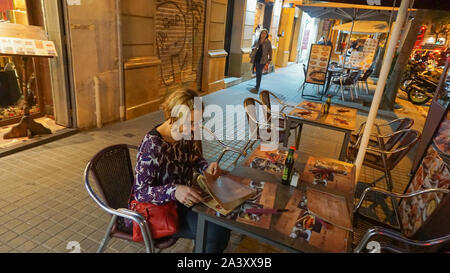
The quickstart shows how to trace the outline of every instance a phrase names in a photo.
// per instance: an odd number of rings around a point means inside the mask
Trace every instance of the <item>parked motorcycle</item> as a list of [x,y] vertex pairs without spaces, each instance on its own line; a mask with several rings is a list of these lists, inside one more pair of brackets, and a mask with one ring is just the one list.
[[408,63],[403,79],[400,85],[400,89],[405,92],[408,85],[409,86],[416,76],[426,70],[426,65],[424,62],[420,61],[413,60],[409,60]]
[[408,95],[408,100],[414,104],[419,105],[426,104],[429,100],[433,98],[435,92],[438,84],[433,77],[428,76],[425,71],[425,73],[420,73],[416,75],[406,87],[405,91]]

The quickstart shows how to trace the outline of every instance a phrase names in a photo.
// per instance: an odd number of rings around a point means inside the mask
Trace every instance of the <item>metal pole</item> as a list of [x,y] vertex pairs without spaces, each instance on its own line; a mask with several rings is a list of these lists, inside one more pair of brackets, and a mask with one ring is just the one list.
[[347,52],[351,41],[351,38],[353,31],[356,18],[356,9],[353,9],[354,13],[352,19],[352,25],[350,31],[348,41],[345,50],[344,49],[343,67],[345,67],[346,61]]
[[117,29],[116,27],[117,35],[118,57],[119,84],[119,93],[120,107],[119,109],[120,121],[125,121],[125,98],[124,75],[124,63],[123,52],[122,29],[122,23],[121,4],[121,0],[116,0],[115,4],[116,6],[116,17]]
[[379,79],[377,85],[372,104],[365,127],[360,146],[357,157],[355,161],[356,171],[356,181],[358,181],[362,165],[366,152],[372,128],[374,124],[383,94],[387,79],[394,55],[396,48],[396,46],[400,36],[403,24],[407,18],[408,8],[412,0],[402,0],[398,13],[396,22],[387,50],[386,56],[384,59]]

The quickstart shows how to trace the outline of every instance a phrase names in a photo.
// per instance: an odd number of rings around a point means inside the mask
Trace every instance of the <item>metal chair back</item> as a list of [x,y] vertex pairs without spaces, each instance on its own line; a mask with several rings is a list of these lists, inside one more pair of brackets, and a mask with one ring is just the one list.
[[[409,118],[402,118],[404,119],[399,119],[398,126],[392,130],[395,132],[410,129],[414,123],[414,120]],[[395,145],[403,136],[403,134],[397,134],[392,137],[388,139],[385,143],[385,147],[387,150],[391,150]]]
[[404,130],[399,132],[405,132],[401,135],[403,135],[398,144],[394,146],[395,150],[391,153],[387,160],[387,168],[391,170],[403,159],[414,146],[418,141],[420,138],[420,134],[418,131],[409,129],[408,130]]
[[367,80],[369,77],[373,72],[373,68],[368,68],[370,69],[367,69],[364,73],[359,79],[361,81],[367,81]]
[[91,160],[91,169],[95,183],[107,205],[115,209],[128,207],[128,202],[134,180],[133,171],[128,146],[123,144],[108,147],[97,153]]

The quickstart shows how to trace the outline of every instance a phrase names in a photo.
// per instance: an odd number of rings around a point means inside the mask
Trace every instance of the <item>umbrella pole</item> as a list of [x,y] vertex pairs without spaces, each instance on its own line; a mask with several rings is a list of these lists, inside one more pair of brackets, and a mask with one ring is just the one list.
[[359,176],[366,152],[370,136],[377,114],[383,94],[389,72],[400,35],[403,24],[407,18],[408,9],[412,0],[402,0],[397,16],[397,20],[391,35],[392,35],[388,46],[386,55],[383,62],[379,79],[377,85],[368,117],[365,127],[357,157],[355,161],[356,171],[356,181],[358,181]]
[[354,16],[352,18],[352,23],[349,35],[348,42],[347,41],[346,47],[344,51],[344,54],[343,58],[344,56],[343,60],[344,59],[343,63],[343,67],[345,67],[346,61],[346,57],[349,46],[351,41],[351,37],[353,32],[355,22],[356,14],[356,9],[354,9]]

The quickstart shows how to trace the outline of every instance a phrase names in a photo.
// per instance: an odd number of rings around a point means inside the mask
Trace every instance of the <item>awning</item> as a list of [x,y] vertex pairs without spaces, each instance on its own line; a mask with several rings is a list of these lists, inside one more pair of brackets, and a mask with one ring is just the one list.
[[370,7],[366,9],[362,8],[358,8],[346,6],[340,7],[335,7],[323,4],[310,4],[306,5],[299,5],[298,7],[305,12],[312,18],[329,19],[337,19],[350,21],[353,20],[382,21],[388,21],[391,17],[391,13],[394,19],[398,11],[392,11],[392,9],[370,9]]
[[[384,33],[386,33],[389,31],[389,27],[387,23],[383,21],[355,21],[354,24],[353,31],[351,32],[358,34]],[[350,22],[351,23],[340,24],[342,25],[337,25],[333,27],[333,30],[338,30],[342,31],[349,32],[351,31],[352,23]]]
[[[372,7],[378,6],[391,7],[395,4],[396,8],[400,6],[401,0],[344,0],[326,0],[329,2],[334,2],[350,4],[357,5],[369,5]],[[450,0],[415,0],[412,8],[419,9],[425,9],[446,10],[450,10]]]

